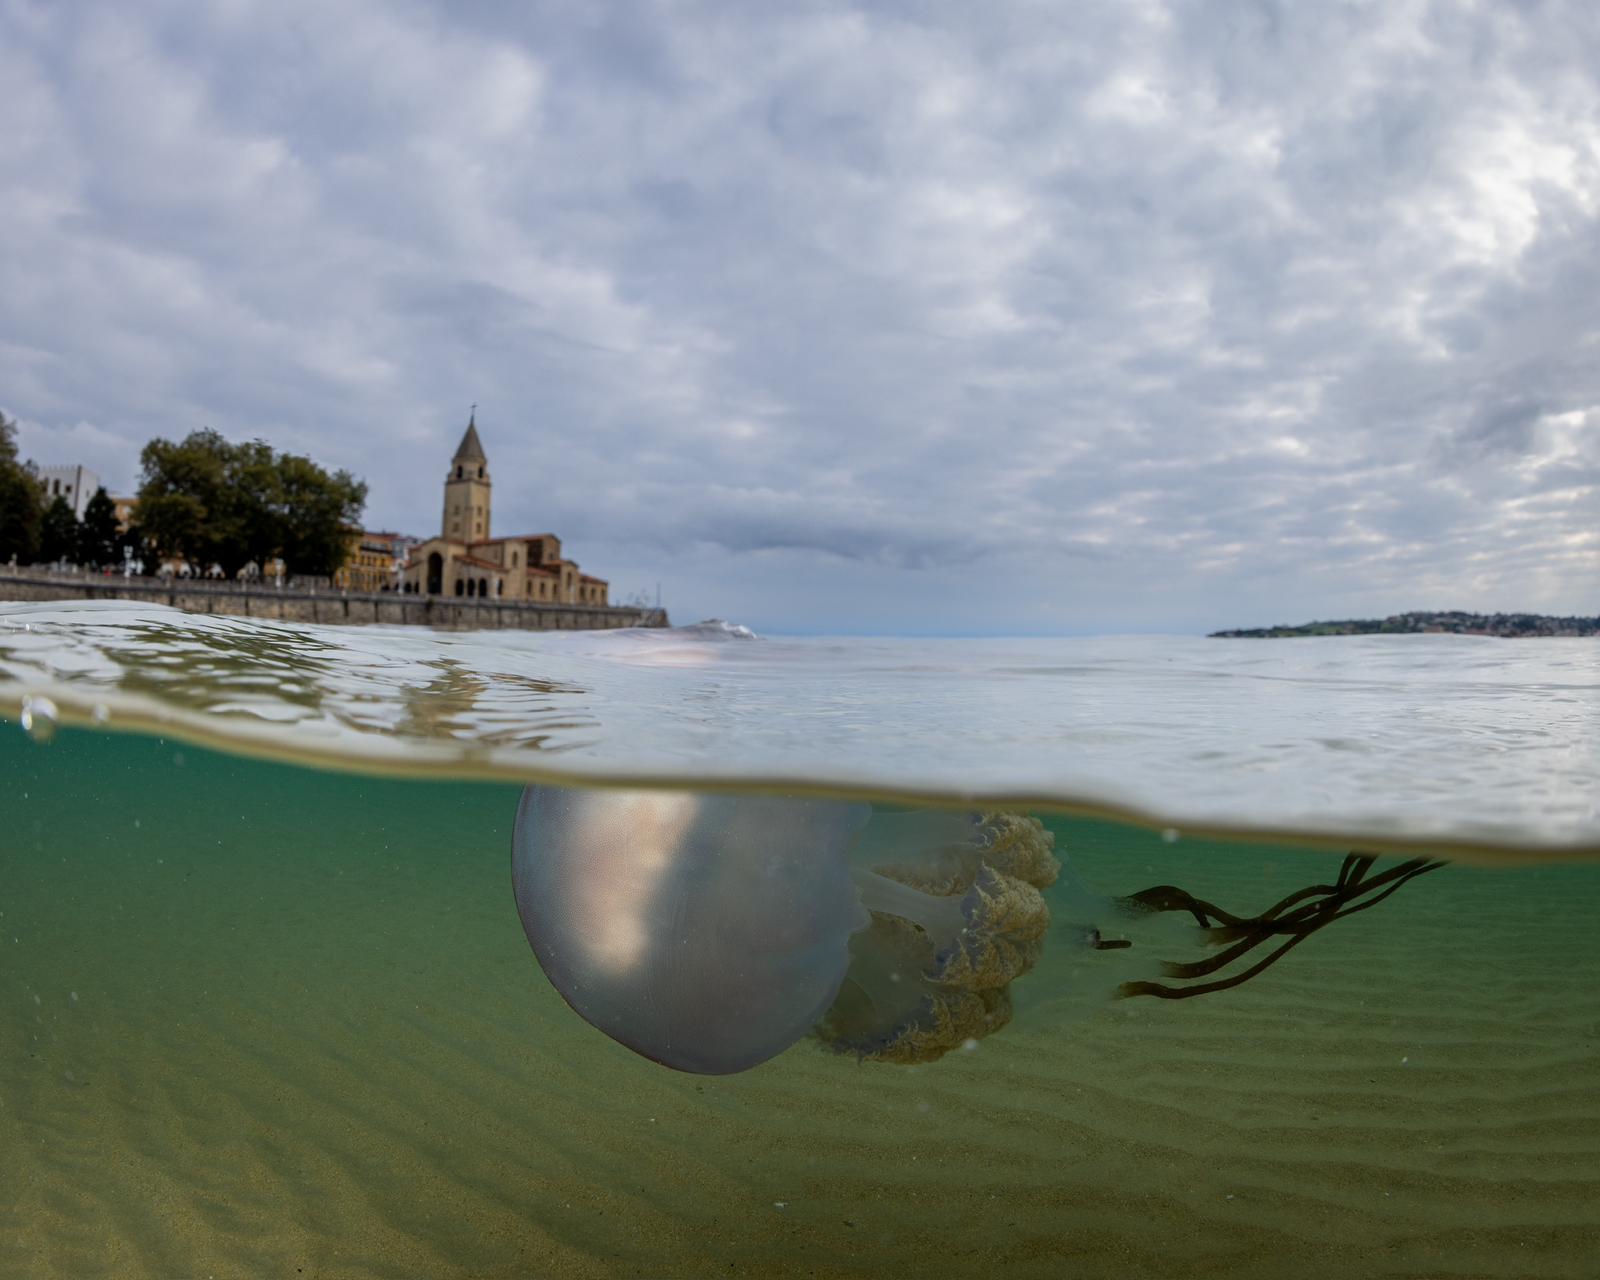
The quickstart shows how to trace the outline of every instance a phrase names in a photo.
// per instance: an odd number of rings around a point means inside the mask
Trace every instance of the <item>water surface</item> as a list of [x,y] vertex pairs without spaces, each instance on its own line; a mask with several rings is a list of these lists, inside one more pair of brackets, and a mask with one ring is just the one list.
[[122,601],[0,606],[0,710],[30,693],[49,695],[67,717],[178,733],[218,745],[337,766],[481,777],[780,785],[793,789],[1065,807],[1129,816],[1159,827],[1441,847],[1480,857],[1600,853],[1600,645],[1591,639],[1516,641],[1450,636],[1338,637],[1269,641],[1160,637],[963,641],[749,639],[723,625],[636,632],[459,634],[390,627],[316,627],[194,615]]

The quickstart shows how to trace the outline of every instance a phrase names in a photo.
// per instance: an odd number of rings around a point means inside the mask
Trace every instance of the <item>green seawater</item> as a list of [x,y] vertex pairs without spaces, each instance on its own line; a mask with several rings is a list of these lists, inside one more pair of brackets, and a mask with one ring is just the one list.
[[[912,1068],[859,1063],[808,1042],[735,1077],[683,1076],[637,1057],[576,1018],[543,978],[520,927],[509,883],[517,785],[340,774],[218,753],[158,737],[65,728],[47,745],[0,721],[0,1276],[1282,1276],[1595,1276],[1600,1240],[1600,864],[1447,867],[1315,935],[1258,978],[1229,991],[1185,1001],[1107,999],[1103,980],[1125,957],[1052,950],[1018,986],[1014,1023],[970,1051]],[[1330,851],[1179,838],[1135,827],[1043,814],[1076,874],[1108,895],[1166,882],[1252,911],[1333,872]]]

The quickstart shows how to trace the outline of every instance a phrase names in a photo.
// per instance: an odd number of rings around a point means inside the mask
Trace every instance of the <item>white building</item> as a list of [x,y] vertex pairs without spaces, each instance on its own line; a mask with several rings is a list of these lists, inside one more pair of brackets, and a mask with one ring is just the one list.
[[78,519],[82,519],[89,500],[101,485],[99,476],[80,465],[40,467],[38,474],[43,490],[47,507],[58,496],[64,498]]

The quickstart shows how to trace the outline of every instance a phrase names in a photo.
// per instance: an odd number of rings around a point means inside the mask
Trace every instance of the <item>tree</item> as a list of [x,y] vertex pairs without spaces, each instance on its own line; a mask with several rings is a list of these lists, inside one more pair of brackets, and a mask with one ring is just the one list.
[[217,518],[224,503],[230,447],[219,434],[209,429],[192,433],[178,445],[158,438],[149,442],[141,453],[142,475],[136,519],[141,536],[167,558],[181,557],[195,563],[208,564],[219,534]]
[[22,564],[31,563],[38,552],[42,518],[42,491],[34,476],[18,459],[15,440],[17,423],[0,412],[0,563],[15,558]]
[[277,473],[282,495],[282,542],[278,550],[290,573],[330,576],[342,566],[349,552],[349,529],[357,524],[365,501],[367,486],[342,470],[331,475],[304,456],[284,455],[277,460]]
[[159,439],[150,441],[141,454],[142,475],[137,520],[139,534],[165,557],[181,556],[203,569],[216,562],[230,577],[252,560],[263,568],[272,557],[281,555],[290,573],[330,574],[341,565],[346,551],[343,529],[360,518],[367,486],[343,471],[330,474],[308,458],[277,454],[262,440],[233,445],[212,429],[204,429],[177,443]]
[[44,511],[41,527],[40,542],[40,558],[49,563],[65,560],[72,561],[76,559],[79,525],[76,515],[63,496],[57,496]]
[[114,505],[104,487],[98,487],[86,506],[83,518],[78,529],[77,560],[79,564],[96,568],[120,561],[118,541],[118,522]]
[[264,570],[269,560],[280,554],[284,540],[287,511],[279,469],[281,462],[265,442],[254,441],[235,447],[231,470],[231,486],[223,518],[235,550],[234,563],[224,565],[231,575],[251,561]]

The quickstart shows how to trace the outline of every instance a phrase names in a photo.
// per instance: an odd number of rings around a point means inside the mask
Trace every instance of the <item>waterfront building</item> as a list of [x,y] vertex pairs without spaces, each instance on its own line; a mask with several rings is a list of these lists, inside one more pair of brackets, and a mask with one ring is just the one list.
[[38,470],[38,478],[41,484],[45,502],[47,506],[58,497],[63,498],[77,519],[82,519],[89,500],[100,486],[99,476],[81,465],[72,464],[43,467]]
[[440,535],[415,544],[402,575],[406,592],[457,597],[479,597],[518,602],[608,605],[608,582],[581,572],[576,563],[563,557],[560,539],[551,532],[495,538],[491,528],[492,486],[488,461],[476,428],[474,412],[451,463],[445,482]]
[[421,543],[423,539],[414,535],[396,533],[392,537],[393,553],[395,558],[397,575],[402,575],[410,560],[412,549]]
[[346,561],[332,577],[334,587],[345,591],[376,592],[400,589],[402,572],[406,561],[406,551],[419,540],[395,532],[387,531],[351,530],[348,535]]
[[138,508],[139,500],[137,496],[111,496],[119,534],[125,534],[130,530],[133,517]]

